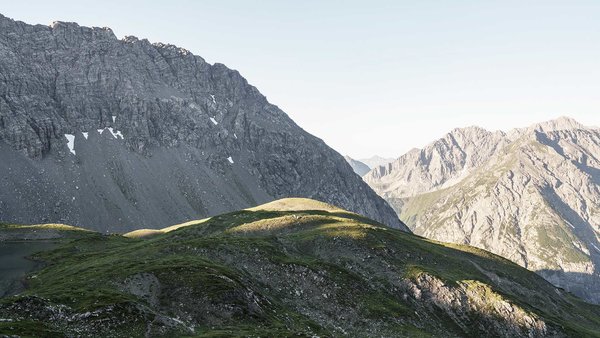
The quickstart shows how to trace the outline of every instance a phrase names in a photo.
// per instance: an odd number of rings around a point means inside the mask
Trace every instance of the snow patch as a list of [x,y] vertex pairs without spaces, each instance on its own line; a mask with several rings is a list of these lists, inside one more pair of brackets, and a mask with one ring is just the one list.
[[110,126],[108,129],[113,136],[113,137],[118,139],[119,136],[121,139],[125,139],[124,138],[122,134],[121,131],[118,130],[115,132],[112,127],[111,129]]
[[114,124],[116,120],[116,116],[112,116],[112,121]]
[[230,156],[226,159],[232,164],[234,163],[234,162],[231,156]]
[[591,245],[599,252],[600,252],[600,248],[599,248],[594,244],[592,243]]
[[89,133],[87,132],[82,132],[83,135],[86,140],[88,139]]
[[215,95],[211,94],[210,97],[211,95],[212,101],[215,105],[216,103]]
[[215,119],[214,117],[210,117],[210,120],[215,124],[213,125],[218,125],[218,123]]
[[65,134],[64,136],[66,137],[68,142],[67,145],[71,153],[76,154],[76,153],[74,149],[74,135],[70,134]]
[[236,134],[235,133],[233,134],[235,139],[237,139],[238,138]]
[[102,134],[103,131],[107,129],[111,133],[114,138],[118,139],[119,137],[122,139],[124,139],[124,137],[120,130],[116,130],[116,131],[111,127],[110,127],[103,129],[99,129],[97,130],[99,134]]

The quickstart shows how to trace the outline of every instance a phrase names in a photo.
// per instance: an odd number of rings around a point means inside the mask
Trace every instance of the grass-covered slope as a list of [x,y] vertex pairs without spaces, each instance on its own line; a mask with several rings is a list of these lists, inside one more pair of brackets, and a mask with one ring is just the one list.
[[26,279],[27,289],[19,295],[0,301],[0,333],[37,336],[174,336],[481,336],[600,336],[600,307],[590,305],[551,285],[537,275],[493,254],[467,246],[446,245],[386,227],[363,217],[319,202],[302,199],[288,199],[158,231],[149,236],[89,235],[67,241],[55,250],[41,252],[34,257],[47,265]]

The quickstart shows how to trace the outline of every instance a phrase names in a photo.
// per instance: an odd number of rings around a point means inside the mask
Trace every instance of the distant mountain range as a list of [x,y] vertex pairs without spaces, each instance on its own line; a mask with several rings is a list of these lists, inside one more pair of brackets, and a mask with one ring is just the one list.
[[371,168],[361,161],[355,160],[348,156],[344,156],[345,159],[352,168],[357,175],[361,176],[361,177],[367,173],[371,170]]
[[600,303],[600,132],[598,128],[584,126],[572,119],[565,117],[508,132],[492,132],[476,127],[456,129],[422,149],[410,151],[390,164],[374,169],[364,176],[364,180],[393,206],[402,220],[417,234],[437,240],[473,245],[494,252],[538,273],[556,285],[564,288],[592,302]]
[[373,168],[380,166],[385,165],[394,161],[394,159],[390,158],[383,158],[379,156],[375,155],[375,156],[366,159],[356,160],[348,156],[343,156],[350,165],[356,174],[362,177],[367,173]]
[[110,28],[84,27],[70,22],[55,22],[49,26],[28,24],[0,16],[0,221],[22,223],[65,223],[105,232],[124,232],[144,227],[156,227],[240,209],[283,197],[310,197],[338,205],[391,226],[407,230],[389,205],[372,191],[352,170],[342,157],[319,139],[305,132],[237,72],[221,64],[212,65],[183,48],[129,36],[118,40]]
[[394,161],[396,159],[392,158],[386,158],[376,155],[373,156],[369,158],[365,158],[359,159],[357,160],[367,165],[371,169],[375,168],[379,166],[385,165]]

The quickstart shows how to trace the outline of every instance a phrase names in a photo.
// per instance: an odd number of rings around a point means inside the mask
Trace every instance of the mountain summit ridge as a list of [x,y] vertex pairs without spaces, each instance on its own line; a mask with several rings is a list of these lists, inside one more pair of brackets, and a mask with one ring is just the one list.
[[469,133],[465,141],[450,133],[419,151],[405,154],[385,170],[373,171],[364,176],[365,181],[394,207],[400,217],[417,234],[439,240],[473,245],[491,251],[539,273],[550,281],[596,303],[600,302],[600,178],[600,130],[584,126],[572,119],[562,118],[507,132],[495,132]]
[[0,220],[21,223],[67,223],[104,232],[124,232],[186,221],[263,203],[276,198],[295,196],[316,198],[370,217],[390,226],[406,229],[389,206],[355,175],[343,158],[321,140],[303,130],[236,71],[218,63],[212,65],[185,49],[165,43],[155,43],[129,36],[119,40],[108,28],[93,28],[58,21],[50,26],[25,24],[2,16],[0,20],[0,132],[0,173],[4,179],[0,181]]

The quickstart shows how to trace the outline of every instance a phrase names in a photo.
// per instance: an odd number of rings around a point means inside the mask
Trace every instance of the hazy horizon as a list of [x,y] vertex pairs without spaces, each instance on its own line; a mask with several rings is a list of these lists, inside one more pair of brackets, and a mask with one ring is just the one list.
[[586,125],[600,125],[600,81],[600,21],[600,3],[589,1],[560,2],[556,1],[521,3],[517,1],[487,2],[457,1],[452,4],[433,2],[382,1],[372,4],[357,2],[295,2],[267,1],[252,5],[244,1],[198,2],[180,0],[146,6],[143,1],[107,1],[100,3],[83,3],[79,1],[30,2],[6,2],[0,14],[32,24],[48,24],[54,20],[73,21],[86,26],[109,26],[118,37],[133,35],[155,42],[171,43],[187,49],[213,63],[219,62],[237,70],[272,102],[281,108],[304,129],[321,138],[340,153],[358,159],[372,156],[397,157],[412,148],[424,146],[454,128],[475,125],[491,130],[506,130],[568,115]]

